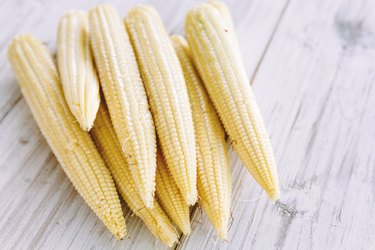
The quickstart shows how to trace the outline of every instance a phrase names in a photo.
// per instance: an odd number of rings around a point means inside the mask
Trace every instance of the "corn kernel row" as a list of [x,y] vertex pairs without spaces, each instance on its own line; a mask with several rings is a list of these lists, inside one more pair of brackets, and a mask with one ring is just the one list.
[[[224,128],[243,163],[273,201],[279,198],[279,186],[274,155],[268,135],[243,65],[233,23],[229,11],[221,1],[210,1],[188,10],[185,26],[186,40],[180,36],[169,37],[159,15],[151,6],[139,5],[131,9],[123,23],[113,7],[107,4],[95,6],[87,12],[71,11],[61,17],[58,29],[57,49],[58,71],[46,47],[39,41],[29,35],[20,36],[14,39],[9,49],[9,59],[15,71],[23,94],[44,136],[72,183],[90,207],[117,238],[123,238],[126,234],[126,227],[115,185],[120,194],[133,212],[142,219],[152,233],[168,246],[173,246],[179,239],[172,221],[186,235],[190,234],[189,206],[199,202],[221,239],[227,238],[231,201],[231,177]],[[160,145],[157,150],[157,137]]]

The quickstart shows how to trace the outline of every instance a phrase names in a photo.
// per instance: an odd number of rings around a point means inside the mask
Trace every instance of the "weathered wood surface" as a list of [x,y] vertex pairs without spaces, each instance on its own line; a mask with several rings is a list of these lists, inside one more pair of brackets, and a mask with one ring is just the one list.
[[278,161],[282,195],[282,202],[287,205],[278,209],[269,203],[263,192],[259,192],[252,179],[247,176],[237,160],[233,160],[234,186],[233,222],[229,235],[229,243],[218,243],[211,228],[207,226],[207,220],[203,219],[203,226],[199,216],[191,238],[185,241],[182,248],[193,249],[197,247],[231,249],[375,249],[375,239],[374,173],[375,165],[375,112],[372,108],[375,104],[375,25],[375,6],[373,1],[292,1],[288,5],[271,42],[254,77],[253,84],[258,102],[266,120]]
[[[369,0],[349,1],[335,0],[330,1],[266,0],[234,1],[227,1],[234,18],[248,74],[252,81],[257,99],[269,130],[278,162],[283,204],[273,205],[246,171],[234,153],[230,152],[233,177],[233,190],[232,221],[227,242],[219,242],[205,215],[198,209],[193,215],[193,233],[187,238],[183,238],[177,248],[196,249],[375,249],[375,206],[374,201],[375,179],[375,87],[375,2]],[[105,249],[163,249],[162,244],[156,241],[139,219],[127,212],[129,239],[120,242],[113,238],[78,195],[64,174],[40,133],[20,92],[6,58],[6,48],[11,38],[16,34],[29,32],[45,41],[53,52],[55,48],[56,27],[59,16],[65,11],[72,8],[85,9],[99,1],[24,1],[2,0],[0,4],[0,146],[0,249]],[[182,33],[184,13],[195,1],[155,1],[147,1],[157,8],[171,33]],[[122,15],[138,1],[111,1]]]

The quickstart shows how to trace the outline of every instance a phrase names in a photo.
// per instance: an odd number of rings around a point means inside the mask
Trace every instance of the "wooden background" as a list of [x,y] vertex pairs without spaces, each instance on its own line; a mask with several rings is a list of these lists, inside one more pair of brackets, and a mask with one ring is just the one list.
[[[375,249],[375,43],[375,2],[371,0],[263,0],[233,1],[227,3],[233,15],[247,71],[270,134],[278,162],[283,204],[273,205],[244,168],[234,152],[230,150],[233,178],[233,193],[232,218],[228,242],[220,242],[204,214],[198,208],[192,216],[193,233],[188,238],[182,237],[178,249]],[[17,34],[29,32],[46,42],[51,50],[55,51],[56,29],[59,16],[68,9],[87,9],[100,1],[1,0],[0,5],[0,233],[0,249],[164,249],[163,245],[155,239],[138,218],[127,212],[129,239],[119,241],[113,238],[75,191],[42,137],[21,94],[6,57],[6,51],[11,38]],[[198,1],[139,1],[121,0],[112,1],[122,16],[137,2],[150,2],[159,11],[170,33],[183,33],[183,21],[186,10]]]

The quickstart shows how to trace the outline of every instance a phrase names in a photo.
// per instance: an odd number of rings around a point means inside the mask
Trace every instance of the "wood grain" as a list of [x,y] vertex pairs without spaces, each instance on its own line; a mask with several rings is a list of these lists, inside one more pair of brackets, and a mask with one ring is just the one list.
[[291,1],[288,6],[253,81],[256,96],[268,126],[278,161],[282,193],[281,204],[272,205],[241,167],[235,155],[231,153],[234,176],[234,203],[232,209],[233,220],[227,244],[219,242],[205,218],[196,217],[193,229],[193,235],[184,242],[181,249],[374,249],[375,245],[374,193],[375,135],[374,129],[375,121],[375,91],[373,87],[375,78],[375,10],[373,1]]
[[[3,249],[100,249],[107,248],[136,249],[165,248],[152,235],[139,219],[129,213],[128,209],[124,207],[127,218],[128,233],[132,238],[121,241],[114,239],[83,201],[69,182],[39,131],[25,102],[20,93],[13,73],[6,59],[6,47],[15,35],[28,32],[43,40],[51,50],[55,51],[56,29],[59,16],[68,9],[87,9],[98,1],[66,1],[62,2],[48,1],[6,1],[0,2],[0,27],[2,34],[0,41],[0,125],[0,147],[2,154],[0,161],[0,200],[3,205],[0,209],[0,244]],[[244,57],[250,74],[254,71],[272,34],[285,2],[277,0],[262,1],[257,0],[238,4],[233,1],[227,1],[236,21]],[[165,22],[169,33],[183,33],[183,21],[186,10],[199,1],[167,1],[162,4],[157,1],[141,1],[155,6]],[[126,11],[140,1],[111,1],[121,15],[125,15]]]
[[[374,192],[375,184],[375,87],[375,2],[370,0],[346,1],[253,0],[241,1],[226,1],[233,15],[246,68],[268,128],[278,161],[282,195],[280,203],[272,204],[247,172],[231,148],[230,153],[233,178],[232,220],[227,242],[220,242],[204,214],[199,208],[193,215],[192,233],[175,248],[197,249],[375,249],[375,216]],[[0,129],[0,215],[0,249],[164,249],[141,222],[125,208],[130,239],[119,241],[112,237],[75,191],[42,137],[19,90],[14,76],[6,59],[6,47],[14,35],[29,32],[46,42],[51,51],[55,51],[56,29],[59,16],[68,9],[87,9],[100,1],[2,0],[0,4]],[[182,33],[185,11],[198,1],[119,1],[111,1],[123,17],[130,7],[141,2],[150,3],[158,9],[170,33]]]

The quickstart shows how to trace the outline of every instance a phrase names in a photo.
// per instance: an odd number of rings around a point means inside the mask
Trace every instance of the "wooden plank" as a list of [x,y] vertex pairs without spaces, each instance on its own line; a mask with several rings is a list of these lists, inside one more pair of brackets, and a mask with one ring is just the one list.
[[[26,104],[21,95],[10,67],[6,59],[6,49],[12,37],[18,34],[29,32],[41,39],[48,45],[51,51],[55,51],[56,29],[59,16],[68,9],[87,9],[93,5],[92,1],[38,1],[34,0],[18,2],[5,0],[0,3],[0,29],[2,33],[0,41],[0,108],[0,147],[2,154],[0,161],[0,200],[2,204],[0,208],[0,244],[3,249],[26,248],[55,249],[88,249],[95,248],[148,249],[152,248],[163,249],[162,244],[156,240],[138,218],[127,213],[128,223],[128,232],[131,238],[121,241],[114,239],[79,196],[66,177],[39,131]],[[257,63],[261,57],[284,5],[285,1],[275,0],[264,1],[258,0],[240,3],[230,0],[228,4],[235,17],[245,61],[250,73],[255,70]],[[171,33],[183,33],[183,21],[186,10],[198,1],[163,1],[163,5],[158,1],[119,1],[111,1],[123,16],[132,5],[140,2],[151,3],[157,8]]]
[[369,0],[351,1],[302,1],[292,0],[254,79],[254,90],[269,130],[279,164],[279,171],[283,204],[272,205],[244,170],[232,152],[233,182],[233,205],[232,209],[233,221],[230,229],[228,242],[219,242],[209,226],[206,218],[195,218],[192,236],[185,241],[181,248],[186,249],[375,249],[375,216],[374,192],[375,138],[374,126],[375,122],[375,92],[374,88],[375,74],[375,7],[374,2]]
[[[287,6],[289,1],[284,1],[262,2],[262,6],[250,2],[242,2],[243,5],[228,5],[233,17],[240,47],[246,69],[250,80],[257,70],[270,43]],[[181,236],[180,243],[176,248],[197,249],[202,249],[206,247],[214,247],[220,242],[211,224],[201,208],[198,206],[193,211],[192,216],[192,232],[189,237]],[[237,156],[231,147],[229,147],[229,155],[233,181],[233,195],[232,199],[233,205],[244,202],[237,198],[238,194],[242,188],[242,180],[244,175],[248,177],[248,173],[242,165]],[[247,193],[259,193],[258,187],[254,185],[252,190],[245,189]],[[240,14],[236,13],[241,10]]]

